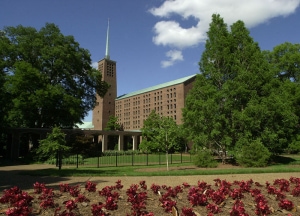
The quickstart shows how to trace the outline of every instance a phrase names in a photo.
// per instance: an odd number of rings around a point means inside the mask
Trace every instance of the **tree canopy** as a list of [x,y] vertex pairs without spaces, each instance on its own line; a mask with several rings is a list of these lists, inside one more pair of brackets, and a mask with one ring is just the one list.
[[237,150],[246,143],[259,142],[263,143],[271,153],[277,153],[287,146],[293,133],[295,133],[298,117],[295,113],[294,101],[289,97],[292,87],[290,82],[281,82],[275,75],[275,68],[260,49],[257,43],[252,39],[248,30],[242,21],[238,21],[228,28],[227,25],[219,15],[214,14],[207,34],[208,38],[200,62],[200,73],[197,77],[192,90],[189,93],[186,99],[186,105],[183,111],[183,120],[186,133],[190,140],[194,142],[195,146],[214,149],[222,154],[224,160],[225,154],[228,150]]
[[109,119],[105,128],[104,129],[104,130],[109,131],[123,130],[121,125],[118,122],[118,117],[112,115],[108,117],[110,118]]
[[148,117],[144,122],[144,125],[142,129],[142,134],[143,140],[139,147],[141,150],[153,152],[159,152],[157,151],[164,152],[175,151],[179,151],[184,149],[184,143],[181,136],[179,127],[176,123],[174,119],[165,116],[161,116],[153,110]]
[[64,36],[56,25],[48,23],[38,31],[35,28],[19,26],[15,27],[5,27],[0,39],[0,83],[3,90],[2,93],[6,95],[6,104],[9,106],[4,110],[7,111],[5,120],[13,127],[52,127],[56,125],[62,127],[71,127],[81,122],[87,113],[94,107],[96,100],[96,91],[100,96],[104,96],[109,86],[106,82],[101,81],[101,73],[91,67],[91,59],[89,51],[81,47],[75,40],[73,36]]

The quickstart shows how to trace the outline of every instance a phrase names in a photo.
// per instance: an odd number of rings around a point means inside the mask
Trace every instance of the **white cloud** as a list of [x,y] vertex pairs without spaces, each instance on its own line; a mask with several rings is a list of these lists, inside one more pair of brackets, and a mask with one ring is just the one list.
[[98,62],[93,62],[91,66],[92,66],[92,68],[98,69]]
[[[250,28],[266,22],[275,17],[281,16],[285,17],[293,13],[300,4],[300,0],[165,0],[163,4],[159,7],[150,9],[150,12],[155,16],[162,18],[162,20],[156,23],[154,27],[154,35],[153,40],[154,44],[159,45],[174,47],[178,49],[182,49],[198,45],[200,43],[205,41],[212,14],[219,14],[229,26],[238,20],[242,20],[248,28]],[[179,16],[185,19],[194,18],[198,24],[185,28],[180,25],[180,20],[172,19],[173,15]]]
[[161,64],[163,68],[165,68],[171,66],[176,62],[181,61],[183,61],[183,56],[181,51],[177,50],[171,50],[167,52],[166,55],[169,59],[169,60],[162,61]]

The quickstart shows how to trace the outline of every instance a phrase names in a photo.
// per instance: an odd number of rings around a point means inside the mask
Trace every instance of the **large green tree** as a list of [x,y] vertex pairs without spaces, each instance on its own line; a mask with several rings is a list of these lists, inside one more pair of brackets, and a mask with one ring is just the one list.
[[104,130],[109,131],[123,130],[121,125],[118,122],[118,117],[116,116],[111,115],[110,117],[109,115],[109,119],[106,126]]
[[300,151],[300,138],[299,134],[300,116],[300,106],[299,108],[300,100],[300,87],[299,83],[300,79],[300,44],[294,44],[287,42],[276,46],[270,51],[264,51],[265,56],[270,64],[274,71],[274,76],[281,80],[283,88],[281,91],[286,91],[286,99],[285,104],[293,109],[294,113],[293,117],[298,120],[298,126],[292,131],[294,131],[293,135],[290,139],[289,148],[292,152],[296,152]]
[[38,31],[34,28],[21,26],[4,28],[4,38],[1,45],[6,48],[1,54],[2,71],[6,74],[5,90],[10,96],[11,101],[7,118],[11,126],[26,127],[52,127],[55,125],[62,127],[71,127],[82,121],[86,114],[94,107],[96,99],[95,95],[96,91],[100,96],[104,95],[108,87],[107,83],[101,81],[101,73],[91,67],[91,59],[89,51],[81,47],[75,40],[73,36],[64,36],[56,25],[48,23]]
[[143,140],[139,147],[141,150],[153,152],[159,152],[180,151],[184,149],[184,143],[181,135],[179,126],[176,124],[175,120],[169,117],[159,115],[153,110],[145,121],[144,120],[144,125],[142,129],[142,134]]
[[246,139],[248,144],[258,139],[273,153],[281,150],[283,146],[287,144],[287,137],[291,135],[296,123],[293,111],[289,106],[290,102],[286,99],[287,93],[282,86],[281,82],[274,78],[274,70],[266,60],[257,43],[255,43],[251,37],[249,32],[242,21],[238,21],[231,26],[229,31],[220,15],[213,15],[209,30],[207,34],[208,38],[199,64],[201,73],[197,76],[196,81],[186,100],[186,105],[183,111],[184,128],[185,128],[189,137],[194,143],[196,147],[216,149],[216,152],[220,152],[224,162],[227,151],[244,144]]
[[169,117],[159,115],[153,110],[150,114],[148,118],[144,121],[144,125],[142,129],[142,134],[143,140],[139,147],[141,150],[153,152],[158,152],[158,151],[166,153],[167,169],[168,171],[168,155],[170,151],[179,151],[184,149],[184,143],[181,137],[180,128],[176,123],[174,119]]
[[275,46],[272,51],[265,51],[264,53],[267,59],[272,65],[275,70],[275,75],[276,75],[283,80],[288,80],[296,82],[300,82],[300,44],[294,44],[287,42],[284,43],[276,46]]

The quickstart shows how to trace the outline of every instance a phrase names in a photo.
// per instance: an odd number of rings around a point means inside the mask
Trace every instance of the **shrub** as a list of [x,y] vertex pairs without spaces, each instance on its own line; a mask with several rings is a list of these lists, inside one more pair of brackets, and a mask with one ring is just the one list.
[[211,168],[217,167],[218,163],[217,162],[214,158],[210,150],[206,149],[204,149],[199,151],[198,151],[195,156],[194,160],[194,164],[198,167]]
[[262,167],[266,166],[270,158],[271,154],[267,148],[262,144],[260,140],[256,140],[248,144],[246,140],[243,146],[242,146],[240,150],[236,151],[235,155],[237,163],[241,165],[241,166],[250,167]]

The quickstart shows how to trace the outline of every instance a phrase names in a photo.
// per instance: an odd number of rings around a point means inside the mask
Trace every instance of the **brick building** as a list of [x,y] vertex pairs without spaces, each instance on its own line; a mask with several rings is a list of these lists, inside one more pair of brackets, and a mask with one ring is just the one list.
[[101,99],[97,94],[97,102],[93,112],[92,122],[94,126],[94,130],[103,130],[106,126],[109,116],[113,115],[118,117],[118,123],[123,126],[124,131],[139,130],[143,127],[143,123],[151,112],[154,109],[160,116],[168,116],[174,119],[178,125],[182,123],[182,108],[184,107],[186,95],[191,88],[196,76],[196,74],[171,81],[126,94],[117,97],[117,77],[116,62],[111,60],[109,54],[109,28],[107,34],[106,51],[105,58],[98,62],[98,69],[102,74],[102,80],[107,82],[111,86],[105,96]]
[[123,126],[124,130],[138,130],[142,128],[144,120],[146,120],[153,109],[158,114],[162,116],[167,116],[173,118],[177,124],[182,124],[182,108],[184,107],[186,95],[191,88],[196,76],[197,75],[192,75],[186,77],[161,84],[120,96],[116,98],[115,103],[115,116],[117,116],[120,124]]

